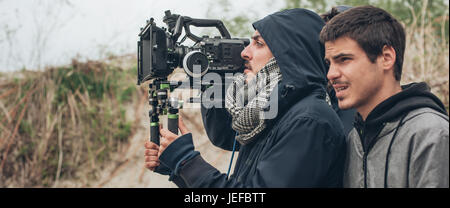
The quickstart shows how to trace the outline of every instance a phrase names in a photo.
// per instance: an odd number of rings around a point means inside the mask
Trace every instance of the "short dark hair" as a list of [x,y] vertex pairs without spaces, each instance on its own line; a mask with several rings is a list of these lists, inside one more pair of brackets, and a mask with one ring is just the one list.
[[377,57],[381,55],[384,46],[388,46],[393,47],[396,52],[396,62],[394,68],[394,74],[397,81],[401,81],[402,68],[403,64],[406,38],[405,32],[403,26],[394,17],[384,10],[373,6],[361,6],[359,7],[355,7],[332,18],[325,26],[321,32],[320,37],[320,41],[323,43],[330,41],[334,41],[341,37],[348,37],[356,41],[365,52],[371,62],[375,63]]

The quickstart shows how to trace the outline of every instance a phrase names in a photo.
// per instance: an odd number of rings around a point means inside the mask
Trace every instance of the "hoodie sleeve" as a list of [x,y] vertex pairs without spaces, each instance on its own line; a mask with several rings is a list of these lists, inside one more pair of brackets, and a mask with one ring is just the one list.
[[[234,139],[236,133],[231,127],[232,118],[225,108],[217,108],[213,107],[208,109],[202,105],[201,110],[202,118],[206,133],[212,144],[218,147],[229,151],[233,150]],[[239,150],[239,145],[237,145],[236,150]]]
[[166,149],[161,155],[159,159],[166,166],[172,170],[170,180],[172,181],[180,187],[185,188],[191,188],[214,187],[218,188],[229,187],[245,187],[234,180],[227,180],[226,174],[222,174],[215,168],[208,163],[200,156],[199,152],[195,151],[192,139],[192,134],[186,134],[177,139],[171,144]]
[[409,187],[422,188],[449,188],[449,136],[448,125],[447,128],[443,127],[444,128],[426,129],[415,134],[416,138],[411,157],[409,177]]
[[[192,156],[189,160],[179,161],[169,158],[184,158],[188,156],[176,155],[184,153],[173,151],[178,148],[185,149],[179,145],[191,143],[192,137],[186,136],[178,139],[165,150],[170,150],[172,155],[167,158],[160,158],[162,162],[175,170],[174,173],[181,177],[187,186],[193,188],[244,188],[273,187],[315,187],[330,186],[337,187],[341,186],[342,176],[342,169],[344,160],[342,148],[344,148],[344,135],[331,135],[325,129],[330,129],[330,126],[324,123],[319,123],[308,118],[291,122],[278,131],[279,138],[275,138],[275,141],[269,149],[262,152],[258,161],[256,161],[256,174],[250,179],[248,184],[243,184],[239,182],[234,178],[227,179],[226,174],[222,174],[215,168],[209,164],[198,154],[193,154],[194,149],[192,144],[190,150],[183,154]],[[330,183],[331,180],[336,183]]]

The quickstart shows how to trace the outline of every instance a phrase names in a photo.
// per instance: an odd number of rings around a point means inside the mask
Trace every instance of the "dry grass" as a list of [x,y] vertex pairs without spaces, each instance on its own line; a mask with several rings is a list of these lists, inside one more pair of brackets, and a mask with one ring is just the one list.
[[74,60],[70,66],[58,68],[50,68],[42,72],[23,71],[14,75],[0,75],[0,125],[0,187],[57,187],[59,179],[74,179],[80,176],[79,171],[83,171],[82,177],[94,179],[97,173],[113,153],[120,152],[126,147],[128,137],[134,133],[134,120],[127,120],[125,116],[126,106],[135,107],[140,97],[145,96],[144,90],[135,86],[134,74],[133,70],[124,70],[113,63],[108,64],[90,61],[83,63]]
[[[448,13],[441,17],[435,19],[431,22],[424,21],[425,17],[431,18],[427,12],[425,5],[420,14],[415,14],[413,10],[411,9],[413,16],[413,22],[406,27],[407,40],[406,45],[405,57],[402,82],[404,83],[425,81],[429,84],[432,90],[444,103],[448,112],[449,106],[449,41],[445,31],[445,24],[448,24],[449,18]],[[436,25],[441,25],[441,30],[437,29]]]

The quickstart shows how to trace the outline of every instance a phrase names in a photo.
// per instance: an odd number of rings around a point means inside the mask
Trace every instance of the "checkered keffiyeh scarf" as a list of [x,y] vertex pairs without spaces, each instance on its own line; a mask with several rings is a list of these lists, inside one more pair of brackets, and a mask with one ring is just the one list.
[[232,128],[238,132],[237,141],[244,145],[249,143],[266,128],[268,120],[263,118],[263,109],[269,101],[272,90],[278,85],[282,78],[279,66],[273,57],[256,75],[249,83],[245,83],[246,75],[242,74],[235,77],[234,81],[227,91],[226,96],[226,107],[232,118]]

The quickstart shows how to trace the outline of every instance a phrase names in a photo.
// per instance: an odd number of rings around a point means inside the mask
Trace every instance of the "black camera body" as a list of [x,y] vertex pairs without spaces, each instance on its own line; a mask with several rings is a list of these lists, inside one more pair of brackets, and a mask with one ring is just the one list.
[[[194,19],[186,16],[182,16],[166,11],[163,21],[168,27],[168,29],[157,27],[152,17],[144,28],[141,28],[140,39],[138,42],[138,85],[146,81],[153,79],[165,79],[172,73],[175,68],[181,67],[191,79],[203,77],[206,73],[217,73],[222,76],[226,73],[244,72],[244,61],[240,55],[243,49],[250,43],[250,39],[244,39],[232,38],[221,20],[201,19]],[[207,36],[198,37],[190,32],[190,26],[201,27],[216,27],[222,36],[211,38]],[[190,38],[195,44],[190,47],[181,45],[186,38]],[[183,27],[186,35],[180,42],[177,41],[182,33]]]

